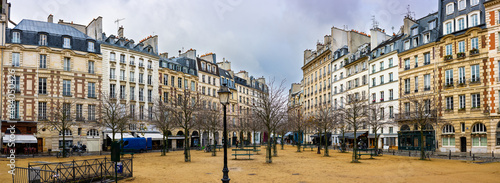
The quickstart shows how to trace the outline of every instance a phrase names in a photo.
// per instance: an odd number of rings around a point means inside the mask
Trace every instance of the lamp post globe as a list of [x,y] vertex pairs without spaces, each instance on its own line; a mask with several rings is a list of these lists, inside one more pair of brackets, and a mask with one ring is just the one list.
[[226,114],[226,107],[229,103],[229,98],[231,94],[231,92],[228,87],[226,83],[223,83],[218,93],[218,94],[220,102],[223,106],[223,134],[224,144],[223,142],[224,150],[224,166],[222,171],[223,173],[223,178],[221,179],[223,183],[229,183],[230,180],[228,174],[229,171],[227,165],[227,141]]

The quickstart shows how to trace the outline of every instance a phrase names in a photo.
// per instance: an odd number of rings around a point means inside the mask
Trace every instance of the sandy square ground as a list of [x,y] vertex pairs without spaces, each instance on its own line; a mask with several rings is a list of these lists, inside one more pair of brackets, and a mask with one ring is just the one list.
[[[330,157],[326,157],[308,149],[300,153],[296,152],[296,148],[291,146],[285,146],[285,150],[278,150],[278,157],[273,157],[273,164],[265,164],[265,149],[251,158],[254,160],[243,160],[246,157],[241,157],[242,160],[235,160],[229,155],[233,153],[228,149],[229,176],[232,182],[368,182],[491,182],[500,182],[500,163],[477,164],[465,161],[433,159],[432,161],[421,161],[414,157],[405,157],[386,155],[373,159],[363,158],[359,164],[350,163],[351,153],[339,153],[333,150],[330,151]],[[223,154],[220,150],[215,158],[209,153],[195,150],[191,151],[192,162],[186,164],[183,160],[183,151],[170,152],[165,156],[160,156],[159,152],[139,154],[134,156],[134,179],[122,182],[146,183],[161,182],[219,182],[222,177]],[[17,159],[17,166],[26,167],[28,162],[37,161],[70,161],[74,159],[92,159],[100,156],[86,156],[63,159],[51,158],[33,158]],[[0,182],[12,182],[11,175],[7,173],[7,159],[0,161],[4,165],[0,167]]]

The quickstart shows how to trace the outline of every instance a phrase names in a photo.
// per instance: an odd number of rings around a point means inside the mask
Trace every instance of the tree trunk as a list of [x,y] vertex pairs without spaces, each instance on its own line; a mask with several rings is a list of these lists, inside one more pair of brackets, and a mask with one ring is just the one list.
[[419,125],[421,126],[420,129],[420,140],[421,138],[420,143],[420,160],[425,160],[425,156],[424,141],[425,140],[423,130],[424,125]]
[[327,136],[327,132],[326,128],[324,132],[325,136],[325,142],[324,146],[325,144],[324,156],[329,156],[328,147],[328,140]]
[[357,137],[356,133],[357,131],[355,127],[354,130],[354,137],[353,152],[352,159],[351,163],[358,163],[359,161],[357,159],[357,147],[358,149],[357,142]]
[[184,137],[185,135],[184,150],[185,162],[190,162],[190,154],[188,146],[189,148],[189,137],[188,139],[189,135],[188,136],[189,132],[186,128],[185,130],[185,132]]
[[268,130],[268,135],[269,133],[268,137],[269,136],[267,140],[267,146],[266,151],[267,149],[266,155],[267,153],[266,157],[267,161],[266,162],[268,163],[272,163],[272,147],[270,135],[270,130]]
[[166,154],[167,145],[165,144],[167,143],[166,140],[167,142],[165,133],[164,131],[163,136],[163,147],[161,152],[161,156],[165,156]]

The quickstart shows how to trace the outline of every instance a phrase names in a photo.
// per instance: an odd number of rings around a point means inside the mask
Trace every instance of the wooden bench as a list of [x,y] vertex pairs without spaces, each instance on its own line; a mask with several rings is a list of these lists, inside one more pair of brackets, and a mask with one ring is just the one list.
[[[237,156],[246,156],[250,157],[247,159],[251,159],[251,156],[255,154],[253,154],[249,152],[254,151],[254,149],[233,149],[231,150],[236,152],[235,153],[231,155],[235,156],[235,159],[237,159]],[[244,153],[237,153],[239,152],[246,152]]]

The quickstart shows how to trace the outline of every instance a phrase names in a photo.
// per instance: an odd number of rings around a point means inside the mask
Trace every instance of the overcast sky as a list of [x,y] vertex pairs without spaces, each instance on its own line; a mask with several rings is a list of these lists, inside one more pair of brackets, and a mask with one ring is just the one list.
[[341,28],[345,25],[352,29],[368,32],[372,25],[372,15],[379,23],[381,28],[390,33],[398,31],[403,22],[403,18],[409,4],[417,19],[437,10],[437,0],[274,0],[187,0],[183,1],[175,0],[130,0],[126,1],[112,0],[43,0],[10,0],[12,5],[11,18],[15,23],[23,19],[45,20],[49,14],[53,14],[55,23],[60,19],[86,25],[94,18],[102,15],[104,32],[108,35],[112,34],[116,35],[117,27],[115,20],[125,18],[119,22],[125,29],[124,33],[127,38],[134,39],[136,43],[147,36],[155,34],[159,36],[159,52],[168,52],[170,56],[178,56],[178,50],[196,49],[198,56],[212,51],[217,54],[217,60],[221,62],[224,57],[232,62],[232,68],[235,72],[245,70],[255,77],[275,78],[279,80],[286,79],[287,89],[292,82],[299,82],[302,77],[303,53],[304,49],[314,49],[318,40],[322,41],[324,35],[330,34],[330,28],[333,26]]

